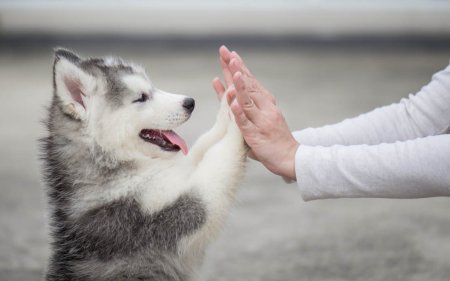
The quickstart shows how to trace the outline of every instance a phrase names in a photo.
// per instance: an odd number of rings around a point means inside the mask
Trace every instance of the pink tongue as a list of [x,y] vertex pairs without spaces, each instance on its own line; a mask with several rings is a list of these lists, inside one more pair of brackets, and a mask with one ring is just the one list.
[[173,131],[162,131],[162,133],[170,142],[179,146],[185,155],[187,155],[188,151],[188,149],[187,145],[183,139]]

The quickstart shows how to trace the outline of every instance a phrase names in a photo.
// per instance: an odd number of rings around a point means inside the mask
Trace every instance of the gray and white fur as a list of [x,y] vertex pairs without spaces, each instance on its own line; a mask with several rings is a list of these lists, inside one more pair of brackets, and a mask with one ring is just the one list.
[[230,113],[225,97],[222,101],[215,125],[208,132],[201,136],[187,155],[181,153],[182,142],[171,143],[164,135],[173,136],[172,130],[189,119],[194,106],[193,99],[184,96],[166,93],[154,87],[142,68],[115,58],[93,58],[83,59],[73,52],[60,48],[55,50],[53,73],[53,84],[54,90],[47,121],[48,136],[42,140],[43,164],[51,215],[52,249],[46,276],[48,281],[65,280],[146,280],[169,281],[194,280],[203,258],[205,247],[220,227],[232,202],[236,187],[243,173],[247,149],[241,135]]

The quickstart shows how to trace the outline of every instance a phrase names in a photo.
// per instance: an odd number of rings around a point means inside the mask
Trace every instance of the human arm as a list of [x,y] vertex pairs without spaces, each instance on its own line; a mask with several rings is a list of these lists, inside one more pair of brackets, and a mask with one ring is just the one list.
[[450,115],[450,65],[445,69],[435,74],[430,83],[425,86],[416,94],[403,99],[399,103],[379,108],[373,111],[336,124],[314,129],[310,128],[293,133],[297,141],[303,143],[296,154],[296,173],[297,183],[305,200],[332,198],[355,197],[413,198],[439,196],[450,196],[450,178],[448,172],[450,168],[450,136],[443,133],[449,133]]
[[309,128],[299,131],[293,132],[294,137],[302,144],[329,146],[336,144],[348,145],[359,144],[376,144],[387,142],[387,143],[412,139],[439,134],[445,131],[450,123],[450,64],[447,68],[433,75],[432,80],[417,93],[401,100],[400,102],[391,105],[378,108],[370,112],[338,123],[317,128]]
[[375,145],[354,145],[348,146],[336,145],[328,147],[301,145],[296,154],[296,171],[297,183],[304,200],[310,200],[332,198],[369,197],[396,198],[413,198],[443,196],[450,196],[450,135],[446,134],[393,143],[386,143]]
[[[295,176],[290,176],[291,179],[297,179],[300,188],[314,194],[318,193],[317,198],[309,195],[304,196],[305,200],[309,200],[323,198],[350,197],[397,197],[408,198],[445,195],[448,191],[444,188],[449,185],[445,177],[442,177],[442,173],[437,174],[432,171],[429,173],[421,174],[421,168],[417,166],[419,162],[415,162],[410,158],[400,157],[397,159],[390,159],[394,154],[388,152],[394,148],[400,150],[404,147],[411,148],[410,142],[402,142],[398,143],[384,144],[377,146],[358,145],[345,147],[343,146],[333,146],[328,151],[326,147],[312,147],[318,144],[312,137],[305,137],[304,133],[302,138],[296,138],[302,145],[295,147],[297,148],[294,159],[290,165],[294,165],[295,169]],[[403,102],[404,108],[404,112],[406,115],[419,112],[425,121],[421,126],[415,126],[414,132],[417,134],[407,135],[412,138],[430,134],[435,134],[445,131],[448,124],[448,106],[450,103],[446,102],[448,97],[446,82],[439,81],[436,85],[437,93],[444,98],[436,102],[432,99],[432,108],[437,109],[444,118],[443,120],[430,115],[434,110],[426,107],[427,110],[421,110],[421,107],[414,106],[417,100],[410,98],[408,103]],[[242,110],[234,112],[240,116],[245,115],[241,118],[246,122],[247,115],[252,115],[243,109],[247,104],[252,105],[248,98],[254,99],[261,95],[273,103],[272,108],[276,107],[273,98],[257,81],[247,70],[241,59],[235,54],[231,54],[226,70],[233,74],[233,82],[237,85],[239,81],[244,79],[238,73],[245,73],[244,78],[250,87],[237,88],[236,95],[238,100],[234,101]],[[255,133],[259,138],[266,139],[259,142],[263,144],[255,146],[256,150],[249,144],[255,157],[264,164],[265,158],[259,159],[257,156],[264,152],[269,152],[276,157],[280,151],[284,151],[282,145],[291,143],[285,129],[280,131],[272,136],[270,128],[277,124],[283,129],[283,118],[278,118],[283,115],[279,112],[273,115],[271,120],[264,120],[268,122],[274,122],[274,124],[265,126],[263,121],[258,128],[263,131]],[[363,183],[365,179],[364,175],[367,176],[368,182],[375,189],[367,189],[363,186],[352,185],[351,180],[351,173],[341,174],[339,169],[347,168],[347,171],[353,171],[349,168],[358,169],[359,156],[373,156],[366,158],[371,159],[372,163],[366,163],[364,167],[375,167],[366,171],[366,174],[360,172],[360,183]],[[383,167],[379,161],[392,161],[392,165],[396,164],[404,167],[403,173],[399,173],[397,177],[388,177],[382,174],[380,169],[376,171],[376,167]],[[327,171],[332,175],[336,176],[334,180],[342,179],[341,183],[345,183],[345,180],[350,181],[348,190],[338,186],[337,189],[333,189],[333,181],[327,181],[327,173],[323,173],[321,177],[311,171],[321,170],[320,166],[331,167]],[[423,179],[428,179],[426,175],[430,175],[435,179],[442,180],[443,185],[439,185],[437,189],[433,188],[427,189],[427,185],[419,185],[424,182],[406,173],[408,171],[416,172],[418,169],[417,175],[424,175]],[[396,190],[396,184],[402,184],[401,180],[407,181],[415,178],[417,180],[410,185],[417,191],[401,194],[405,189]],[[330,190],[325,190],[325,193],[320,193],[320,191],[314,190],[314,181],[323,180],[323,181]],[[379,187],[372,185],[373,181],[369,180],[373,176],[391,180],[385,182]],[[369,138],[368,144],[373,144],[388,140],[386,139],[380,139],[375,133],[375,138]],[[246,130],[242,130],[244,135],[251,135],[256,132],[250,126]],[[418,149],[425,155],[432,145],[426,145]],[[349,157],[332,158],[334,151],[339,151],[339,155]],[[425,162],[428,168],[435,169],[437,167],[431,165],[433,161]],[[336,140],[330,137],[331,143],[322,144],[323,146],[333,145]],[[448,169],[448,162],[445,161],[437,166],[442,165]],[[365,126],[362,126],[360,130],[355,131],[364,133]],[[434,136],[432,142],[426,138],[429,143],[440,145],[434,141]],[[433,81],[442,79],[439,74],[437,79],[433,76]],[[447,150],[443,149],[448,153],[436,156],[438,157],[449,155]],[[412,141],[415,143],[421,142],[422,138]],[[384,166],[389,168],[396,171],[394,166]],[[425,88],[420,92],[425,93],[429,90]],[[358,141],[357,144],[361,143],[361,138],[357,137]],[[395,132],[387,135],[396,136]],[[276,142],[280,140],[284,140],[281,144]],[[351,141],[343,144],[352,144]],[[277,119],[280,123],[272,121]],[[396,141],[394,137],[390,142]],[[391,125],[387,122],[387,128]],[[283,173],[275,173],[278,174],[283,176]],[[404,128],[397,128],[401,131]],[[341,166],[333,166],[332,164],[339,165]],[[421,99],[426,94],[422,94]],[[447,144],[444,143],[444,149]],[[254,122],[250,119],[250,123]],[[342,131],[340,133],[345,136]],[[255,138],[255,142],[259,140]],[[293,167],[288,165],[285,167]],[[393,191],[389,191],[392,187]],[[367,138],[362,139],[367,141]],[[369,126],[371,124],[365,123]],[[357,134],[355,136],[362,136]],[[275,143],[279,145],[272,145]],[[283,147],[290,147],[288,145]],[[320,158],[321,155],[325,157]],[[331,174],[333,172],[338,174]],[[316,158],[311,157],[316,156]]]

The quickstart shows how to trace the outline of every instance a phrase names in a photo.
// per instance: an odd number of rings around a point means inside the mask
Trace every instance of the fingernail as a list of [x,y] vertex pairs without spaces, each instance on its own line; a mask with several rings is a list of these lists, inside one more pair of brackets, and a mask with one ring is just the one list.
[[223,49],[229,52],[230,52],[228,48],[224,45],[223,45],[219,48],[222,49]]

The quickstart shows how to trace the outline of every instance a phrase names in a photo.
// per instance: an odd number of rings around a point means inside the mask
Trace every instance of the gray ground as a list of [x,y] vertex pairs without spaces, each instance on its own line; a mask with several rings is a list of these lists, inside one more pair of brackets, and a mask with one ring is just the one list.
[[[450,280],[450,200],[445,198],[409,200],[361,199],[326,200],[304,203],[295,185],[288,185],[266,171],[257,163],[249,161],[248,173],[235,206],[219,239],[211,246],[203,269],[202,280],[367,280]],[[276,96],[292,129],[316,126],[339,121],[379,106],[397,101],[411,92],[415,92],[430,79],[431,74],[447,65],[450,52],[446,50],[391,49],[383,48],[378,50],[347,48],[247,48],[239,49],[255,73]],[[50,99],[52,55],[49,49],[24,49],[0,50],[0,246],[0,280],[39,280],[48,256],[45,199],[40,178],[37,139],[44,134],[40,121],[45,115],[44,107]],[[196,98],[197,106],[192,119],[178,131],[191,145],[199,134],[212,125],[217,103],[210,85],[211,78],[219,72],[216,48],[178,50],[174,48],[128,47],[113,48],[105,46],[98,48],[78,48],[83,53],[89,55],[116,54],[144,65],[157,86],[168,91],[188,94]]]

